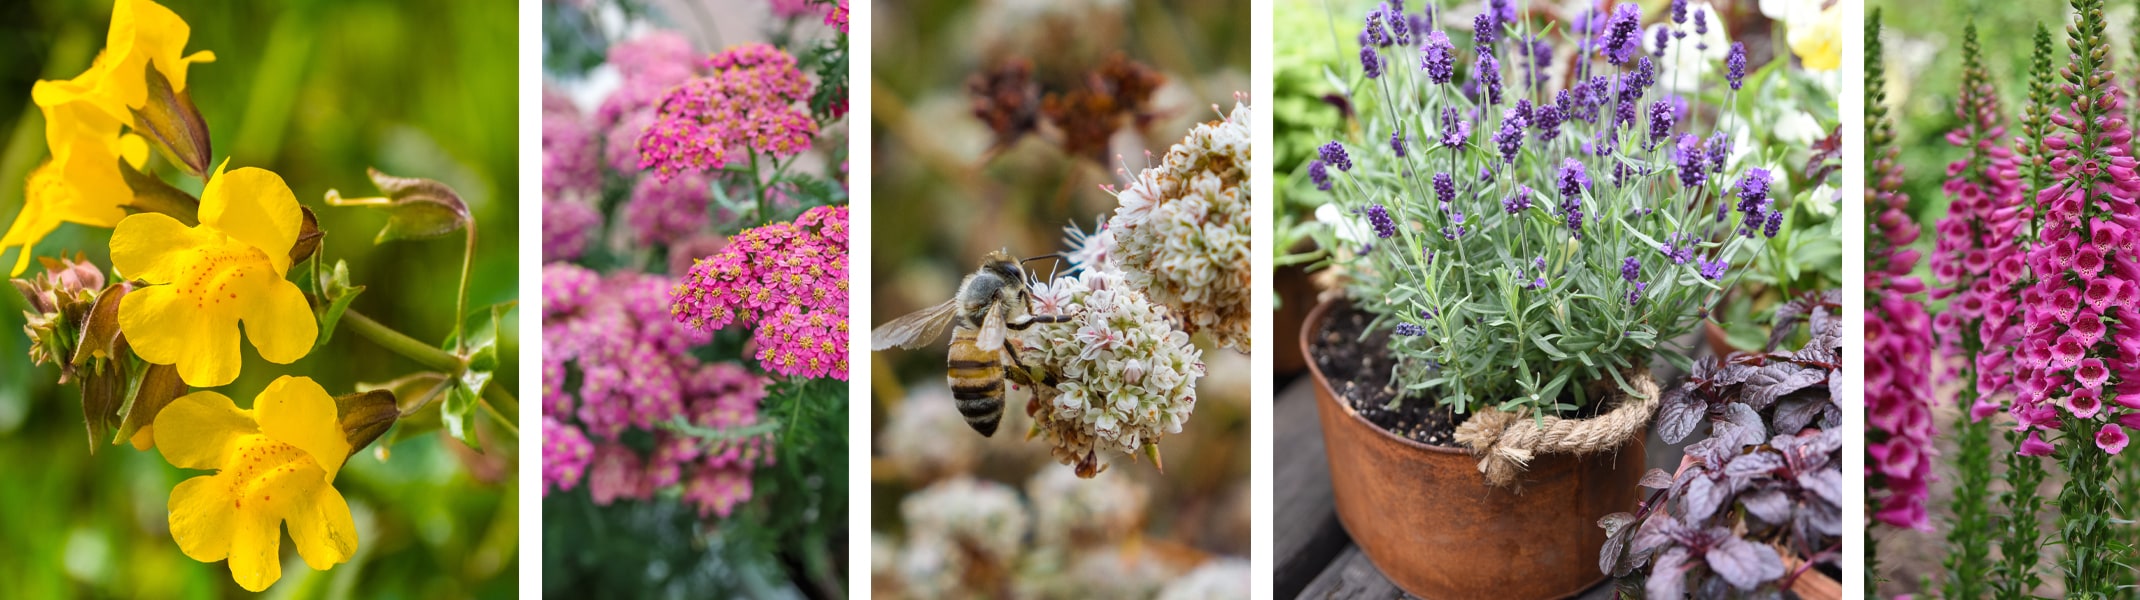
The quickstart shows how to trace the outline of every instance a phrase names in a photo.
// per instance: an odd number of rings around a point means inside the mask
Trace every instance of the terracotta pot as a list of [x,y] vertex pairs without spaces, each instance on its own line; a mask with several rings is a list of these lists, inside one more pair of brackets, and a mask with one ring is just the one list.
[[1317,386],[1317,406],[1328,457],[1338,517],[1347,532],[1380,571],[1408,593],[1427,598],[1555,598],[1576,595],[1605,579],[1596,566],[1605,535],[1596,522],[1609,513],[1632,510],[1637,504],[1645,457],[1644,441],[1638,436],[1615,452],[1579,459],[1564,455],[1541,455],[1527,466],[1521,492],[1488,486],[1467,449],[1424,445],[1396,436],[1365,420],[1338,398],[1312,355],[1312,342],[1342,302],[1325,302],[1308,315],[1300,341]]
[[1306,269],[1300,266],[1277,268],[1273,283],[1280,305],[1274,318],[1278,343],[1274,357],[1274,371],[1277,376],[1283,378],[1293,376],[1306,368],[1306,360],[1299,347],[1281,342],[1298,337],[1301,326],[1310,310],[1316,306],[1317,292]]

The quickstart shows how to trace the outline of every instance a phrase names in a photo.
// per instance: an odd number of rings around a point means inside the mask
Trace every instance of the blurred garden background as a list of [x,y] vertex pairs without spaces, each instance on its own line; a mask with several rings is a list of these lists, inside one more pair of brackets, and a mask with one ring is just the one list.
[[[1156,163],[1194,124],[1222,119],[1249,85],[1251,12],[1238,0],[1206,0],[1163,3],[1086,0],[1063,2],[930,0],[873,3],[872,115],[873,156],[871,327],[948,299],[986,253],[1001,248],[1020,258],[1065,251],[1066,225],[1091,233],[1115,211],[1117,199],[1101,189]],[[960,418],[945,382],[948,336],[920,349],[873,353],[871,367],[873,591],[879,597],[1148,597],[1179,581],[1182,590],[1224,590],[1245,567],[1250,532],[1248,355],[1213,345],[1208,334],[1196,335],[1208,373],[1197,385],[1198,401],[1182,432],[1163,439],[1164,473],[1147,458],[1104,456],[1111,468],[1086,481],[1050,457],[1047,441],[1023,439],[1033,420],[1026,415],[1027,390],[1008,391],[1004,421],[994,437],[982,438]],[[1009,535],[1001,548],[946,549],[918,531],[948,527],[980,535]],[[1089,86],[1117,93],[1081,114],[1044,97]],[[1049,278],[1053,262],[1029,262],[1036,278]],[[1029,81],[1041,94],[1020,98],[1014,91]],[[1259,352],[1279,342],[1255,340]]]
[[[210,128],[216,162],[276,171],[328,232],[322,250],[327,261],[346,260],[353,283],[369,286],[352,308],[423,341],[437,344],[450,333],[463,243],[459,234],[423,241],[372,243],[386,219],[378,210],[329,207],[321,200],[330,188],[355,197],[377,195],[365,168],[441,181],[458,191],[480,229],[469,293],[470,310],[517,299],[517,9],[509,0],[440,3],[416,0],[278,1],[165,0],[192,28],[188,50],[211,50],[218,60],[192,68],[188,89]],[[241,593],[225,564],[190,561],[174,544],[166,522],[166,500],[174,484],[197,473],[174,468],[155,452],[86,442],[78,385],[56,385],[56,366],[31,367],[23,325],[24,297],[0,292],[0,469],[13,480],[0,491],[0,578],[14,597],[214,597]],[[327,572],[313,572],[285,545],[284,577],[268,594],[296,598],[514,597],[518,534],[515,438],[487,419],[479,419],[487,454],[404,421],[402,429],[349,460],[336,483],[354,510],[361,543],[356,558]],[[47,159],[41,114],[29,99],[34,80],[70,78],[83,71],[104,44],[113,4],[107,0],[0,2],[0,219],[21,211],[26,173]],[[335,395],[420,370],[421,366],[343,329],[304,359],[287,366],[265,363],[248,344],[241,378],[220,390],[244,406],[273,379],[283,374],[311,376]],[[68,224],[36,246],[39,257],[84,251],[92,262],[108,266],[108,231]],[[497,386],[517,391],[519,334],[509,317],[499,334]],[[198,195],[203,182],[181,175],[157,155],[150,166],[168,182]]]

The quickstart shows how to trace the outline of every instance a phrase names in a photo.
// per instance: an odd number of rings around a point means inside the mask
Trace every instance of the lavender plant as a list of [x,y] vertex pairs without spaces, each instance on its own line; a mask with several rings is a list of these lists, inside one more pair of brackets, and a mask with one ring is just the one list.
[[1789,589],[1794,580],[1816,564],[1839,565],[1841,526],[1841,413],[1837,400],[1841,379],[1840,293],[1832,290],[1800,297],[1778,308],[1776,329],[1791,331],[1803,320],[1810,338],[1801,349],[1702,358],[1682,383],[1666,390],[1658,430],[1667,442],[1677,443],[1704,419],[1713,424],[1709,436],[1686,447],[1686,458],[1676,475],[1652,468],[1641,484],[1656,491],[1633,513],[1615,513],[1599,521],[1608,538],[1600,557],[1600,570],[1620,578],[1646,570],[1645,588],[1651,598],[1723,597],[1731,590]]
[[[1350,297],[1397,334],[1389,350],[1401,359],[1391,383],[1410,393],[1432,393],[1441,405],[1461,414],[1485,407],[1542,415],[1570,413],[1593,401],[1586,384],[1604,379],[1633,394],[1628,372],[1645,369],[1654,354],[1685,364],[1668,341],[1690,332],[1738,273],[1732,266],[1756,254],[1777,233],[1784,217],[1770,196],[1777,181],[1762,161],[1771,160],[1744,138],[1748,123],[1701,116],[1734,114],[1706,102],[1735,103],[1745,72],[1728,58],[1666,62],[1677,70],[1661,71],[1639,36],[1640,10],[1624,2],[1608,14],[1588,13],[1572,28],[1533,29],[1531,22],[1483,15],[1466,49],[1430,23],[1408,33],[1411,43],[1362,44],[1360,74],[1347,94],[1360,111],[1360,130],[1323,146],[1308,174],[1373,235],[1335,253],[1333,260],[1348,276]],[[1576,49],[1570,78],[1550,95],[1542,80],[1506,66],[1532,63],[1555,29]],[[1370,10],[1365,38],[1387,36],[1383,23],[1409,20],[1398,7],[1386,5]],[[1657,85],[1677,80],[1695,93],[1680,96]],[[1700,51],[1668,46],[1665,53]]]

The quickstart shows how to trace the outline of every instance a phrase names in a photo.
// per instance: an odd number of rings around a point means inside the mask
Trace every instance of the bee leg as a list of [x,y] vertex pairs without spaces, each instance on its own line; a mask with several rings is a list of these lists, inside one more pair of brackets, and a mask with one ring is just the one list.
[[1006,322],[1005,326],[1010,329],[1022,331],[1036,324],[1049,323],[1058,323],[1071,321],[1073,317],[1069,315],[1038,315],[1028,314],[1023,316],[1021,320]]
[[1028,367],[1019,357],[1016,350],[1007,340],[1004,345],[1005,355],[1009,364],[1005,365],[1008,373],[1012,375],[1014,380],[1025,385],[1046,385],[1052,387],[1061,382],[1051,374],[1043,373],[1042,376],[1035,376],[1034,371]]

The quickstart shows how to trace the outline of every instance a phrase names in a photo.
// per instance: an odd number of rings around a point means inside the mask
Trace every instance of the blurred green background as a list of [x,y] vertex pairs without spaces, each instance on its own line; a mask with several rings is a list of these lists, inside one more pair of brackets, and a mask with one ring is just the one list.
[[[188,88],[211,129],[215,161],[269,169],[281,174],[326,230],[325,259],[347,260],[354,283],[368,286],[353,308],[424,341],[441,342],[450,331],[462,241],[459,234],[422,242],[371,243],[385,216],[372,210],[328,207],[321,200],[329,188],[359,197],[378,194],[364,173],[368,165],[396,175],[436,179],[456,188],[475,216],[480,233],[469,297],[470,310],[517,299],[517,11],[512,1],[163,1],[192,26],[188,51],[212,50],[218,61],[192,67]],[[170,467],[158,453],[111,445],[88,451],[77,386],[55,386],[56,366],[30,367],[21,326],[25,300],[10,291],[0,295],[0,469],[13,479],[0,490],[0,576],[8,596],[202,597],[240,594],[224,563],[204,564],[185,558],[166,531],[165,503],[172,486],[195,473]],[[313,573],[284,543],[284,575],[269,596],[382,598],[511,597],[516,593],[517,529],[514,440],[485,421],[486,456],[436,434],[410,438],[392,447],[389,462],[370,450],[352,458],[335,483],[353,507],[362,542],[356,558],[327,572]],[[71,78],[82,71],[104,44],[112,4],[105,0],[0,3],[0,217],[11,220],[21,207],[26,172],[47,158],[41,117],[29,97],[34,80]],[[333,393],[350,393],[358,382],[383,382],[421,368],[345,330],[293,366],[272,365],[245,346],[246,366],[237,382],[218,389],[244,406],[267,383],[284,374],[311,376]],[[80,251],[107,267],[109,231],[65,224],[36,248],[41,257]],[[499,385],[517,390],[518,333],[509,317],[501,334]],[[203,184],[159,163],[164,180],[196,194]]]

